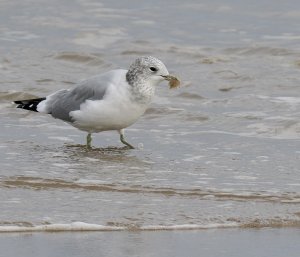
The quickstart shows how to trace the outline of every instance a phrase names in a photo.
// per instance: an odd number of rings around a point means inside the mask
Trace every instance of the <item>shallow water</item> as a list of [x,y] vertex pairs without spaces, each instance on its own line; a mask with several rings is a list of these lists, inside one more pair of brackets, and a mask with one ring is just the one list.
[[[190,1],[172,3],[156,1],[147,3],[110,1],[50,1],[2,1],[0,20],[0,133],[0,204],[0,231],[81,230],[120,230],[191,229],[225,227],[300,227],[300,121],[300,83],[299,14],[294,7],[294,1],[277,2],[262,1],[254,6],[250,0],[237,3],[233,0],[204,2]],[[127,141],[139,147],[134,150],[123,150],[116,132],[108,132],[94,135],[94,149],[89,151],[76,145],[85,143],[85,134],[62,122],[45,115],[15,109],[10,101],[46,95],[58,89],[72,87],[77,81],[113,68],[127,67],[136,56],[149,54],[161,58],[171,72],[182,78],[182,88],[170,91],[165,83],[159,87],[154,102],[143,117],[127,130]]]
[[266,257],[270,256],[279,257],[285,256],[294,257],[298,257],[300,248],[299,243],[299,229],[273,229],[247,229],[206,230],[198,231],[176,231],[172,232],[164,231],[149,231],[115,232],[110,233],[104,232],[82,233],[20,233],[0,234],[0,246],[6,257],[17,257],[21,256],[25,257],[38,256],[42,257],[53,256],[67,256],[71,255],[75,257],[87,256],[92,257],[96,256],[117,257],[129,257],[134,256],[157,257],[161,256],[172,257],[181,257],[187,255],[191,257],[205,256],[216,257],[220,256],[227,257],[240,257],[242,252],[244,257],[250,257],[257,256]]

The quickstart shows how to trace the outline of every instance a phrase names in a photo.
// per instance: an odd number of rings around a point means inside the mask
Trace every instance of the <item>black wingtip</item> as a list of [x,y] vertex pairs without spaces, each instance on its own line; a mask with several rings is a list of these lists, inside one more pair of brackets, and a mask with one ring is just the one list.
[[46,99],[45,97],[41,98],[31,99],[26,100],[22,100],[14,101],[15,104],[17,104],[16,108],[19,108],[28,110],[38,112],[37,109],[37,105],[42,101]]

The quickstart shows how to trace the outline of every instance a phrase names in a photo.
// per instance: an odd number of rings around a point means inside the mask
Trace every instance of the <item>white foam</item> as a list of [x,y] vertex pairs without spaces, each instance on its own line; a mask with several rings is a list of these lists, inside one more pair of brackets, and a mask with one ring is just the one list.
[[65,141],[74,142],[74,140],[68,137],[58,136],[49,136],[48,139],[54,140]]
[[172,225],[167,226],[161,225],[153,225],[145,226],[141,227],[141,230],[147,231],[156,230],[195,230],[206,229],[225,228],[231,228],[240,226],[238,224],[234,222],[235,223],[221,223],[205,224],[207,225],[201,224],[203,225],[197,224],[192,224]]
[[262,95],[258,95],[257,97],[261,99],[265,99],[270,101],[280,103],[284,103],[293,105],[297,105],[300,104],[300,97],[287,96],[285,97],[273,97]]
[[290,35],[284,34],[286,35],[277,35],[279,36],[275,35],[276,36],[272,35],[264,35],[263,38],[269,40],[299,40],[300,38],[300,36],[296,35]]
[[234,176],[235,179],[242,180],[257,180],[257,177],[244,175],[237,175],[239,176]]
[[240,226],[238,223],[221,223],[201,225],[197,224],[192,224],[172,225],[166,226],[168,225],[150,225],[139,227],[131,226],[125,227],[111,226],[107,226],[95,224],[91,224],[82,222],[74,222],[69,224],[54,224],[31,226],[20,226],[14,225],[0,226],[0,233],[9,232],[64,232],[97,231],[130,231],[134,230],[141,231],[166,230],[197,230],[204,229],[227,228],[232,228]]
[[125,230],[125,227],[106,226],[81,222],[72,222],[74,223],[66,224],[51,224],[47,225],[27,226],[0,226],[0,232],[45,232],[74,231],[116,231]]
[[183,161],[190,162],[192,162],[200,159],[206,157],[202,155],[196,155],[198,156],[194,156],[187,158],[183,159]]

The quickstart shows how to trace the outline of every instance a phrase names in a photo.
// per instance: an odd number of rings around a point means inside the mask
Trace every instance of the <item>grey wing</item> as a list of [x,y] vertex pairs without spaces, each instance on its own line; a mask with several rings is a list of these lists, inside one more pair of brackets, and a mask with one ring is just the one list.
[[99,80],[98,76],[82,82],[79,85],[72,89],[66,90],[61,90],[49,96],[49,99],[46,98],[46,103],[48,111],[51,115],[55,118],[61,119],[65,121],[72,122],[72,120],[69,114],[72,111],[79,110],[81,104],[85,102],[88,99],[101,100],[104,96],[109,85],[106,80]]

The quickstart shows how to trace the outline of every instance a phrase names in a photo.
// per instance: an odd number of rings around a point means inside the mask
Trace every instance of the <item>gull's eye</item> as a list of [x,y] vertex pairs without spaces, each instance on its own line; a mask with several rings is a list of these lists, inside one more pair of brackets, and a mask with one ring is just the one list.
[[154,67],[150,67],[150,70],[154,72],[158,71],[158,69]]

